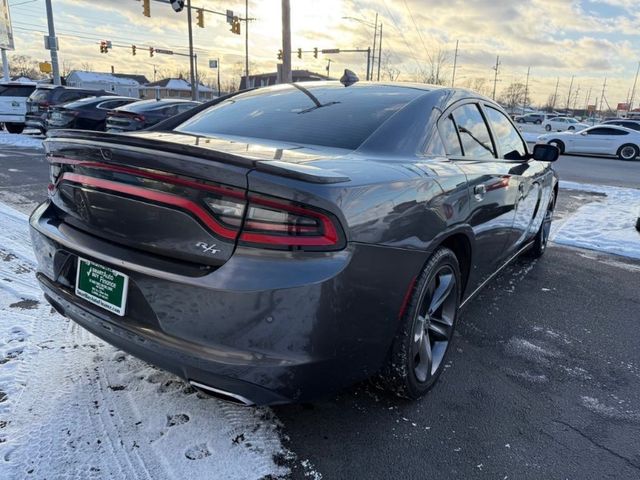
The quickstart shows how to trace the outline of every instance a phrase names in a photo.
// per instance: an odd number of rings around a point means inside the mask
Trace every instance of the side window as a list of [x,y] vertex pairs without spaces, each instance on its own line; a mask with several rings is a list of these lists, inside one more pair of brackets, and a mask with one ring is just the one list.
[[527,150],[523,141],[516,129],[505,115],[496,109],[487,106],[485,109],[489,121],[496,138],[496,142],[500,145],[500,149],[504,158],[508,160],[525,160],[527,157]]
[[[443,142],[440,135],[437,131],[428,143],[426,148],[424,152],[425,155],[436,156],[446,156],[446,150]],[[459,149],[459,142],[458,147]]]
[[446,119],[442,119],[439,124],[440,137],[444,145],[444,149],[448,155],[457,156],[462,156],[462,150],[459,137],[457,131],[456,126],[451,115],[449,115]]
[[603,128],[595,128],[587,132],[588,135],[626,135],[629,133],[624,131],[611,128],[601,127]]
[[495,154],[489,132],[486,124],[476,104],[467,104],[458,108],[452,113],[461,142],[464,156],[476,159],[489,158],[495,158]]

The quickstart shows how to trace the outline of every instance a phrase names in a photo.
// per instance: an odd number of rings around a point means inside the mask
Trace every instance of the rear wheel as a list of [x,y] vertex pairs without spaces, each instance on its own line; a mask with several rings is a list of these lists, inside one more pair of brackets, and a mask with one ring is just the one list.
[[575,127],[571,126],[569,127],[568,128],[569,131],[574,131],[575,129]]
[[456,256],[451,250],[441,247],[433,254],[416,282],[399,331],[392,346],[389,359],[381,374],[389,389],[399,396],[411,399],[416,399],[424,395],[434,384],[444,368],[446,356],[453,338],[455,323],[459,306],[461,281],[459,265]]
[[551,131],[552,128],[551,127],[548,123],[545,127],[546,132],[547,131]]
[[637,145],[630,144],[626,144],[618,148],[617,155],[620,160],[631,161],[636,159],[640,155],[640,151]]
[[561,140],[553,139],[548,142],[549,146],[550,145],[556,146],[559,150],[561,155],[565,153],[565,146],[563,142]]
[[25,127],[24,124],[12,123],[5,123],[6,128],[9,133],[18,134],[22,133]]
[[542,122],[542,120],[537,120],[536,119],[535,124],[540,125]]

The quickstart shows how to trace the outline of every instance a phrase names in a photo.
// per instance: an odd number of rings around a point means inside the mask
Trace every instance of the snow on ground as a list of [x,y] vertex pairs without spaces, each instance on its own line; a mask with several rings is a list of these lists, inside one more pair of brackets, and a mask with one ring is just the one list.
[[582,206],[564,221],[553,225],[550,240],[555,243],[573,246],[640,259],[640,233],[635,228],[636,221],[640,214],[640,190],[625,188],[584,184],[561,181],[560,188],[566,190],[576,190],[602,193],[606,195],[601,201],[592,202]]
[[42,143],[43,139],[39,138],[35,138],[28,135],[22,134],[11,134],[0,130],[0,153],[2,152],[2,148],[6,146],[14,147],[33,148],[42,148]]
[[521,134],[524,140],[528,143],[537,143],[538,139],[538,138],[542,133],[525,132],[521,132]]
[[201,396],[181,380],[117,350],[53,311],[45,302],[34,278],[35,265],[28,234],[27,216],[0,203],[0,380],[0,478],[156,479],[187,478],[254,479],[279,477],[289,473],[279,460],[291,458],[291,454],[283,450],[278,433],[278,422],[269,409],[244,408]]

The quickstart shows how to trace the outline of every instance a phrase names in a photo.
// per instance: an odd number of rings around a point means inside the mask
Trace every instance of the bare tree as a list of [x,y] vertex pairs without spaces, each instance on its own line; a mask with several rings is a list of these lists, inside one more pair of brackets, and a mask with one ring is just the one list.
[[60,70],[60,75],[65,78],[68,76],[71,71],[75,69],[72,63],[66,60],[63,60],[62,65],[61,72]]
[[383,79],[393,82],[397,81],[397,80],[400,75],[401,71],[396,67],[392,64],[393,54],[389,51],[385,51],[381,64],[382,76]]
[[474,77],[468,79],[462,84],[464,87],[474,91],[482,95],[488,96],[490,93],[490,87],[488,83],[486,78],[480,77]]
[[526,86],[521,82],[512,82],[502,93],[499,99],[500,103],[504,105],[507,110],[512,111],[517,107],[522,106],[525,101],[526,93]]
[[81,70],[84,71],[93,71],[93,66],[90,62],[86,61],[81,63]]
[[439,49],[429,56],[427,65],[425,69],[421,69],[415,73],[420,82],[437,85],[444,85],[451,80],[447,71],[450,56],[448,51],[441,48],[437,48]]
[[21,76],[33,79],[37,79],[41,77],[37,60],[34,59],[26,55],[12,55],[10,63],[10,76]]

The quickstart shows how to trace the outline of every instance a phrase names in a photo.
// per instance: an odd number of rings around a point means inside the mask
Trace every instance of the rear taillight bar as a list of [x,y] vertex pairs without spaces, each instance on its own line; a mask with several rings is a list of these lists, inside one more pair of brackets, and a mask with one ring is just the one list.
[[[338,250],[345,247],[345,237],[338,221],[333,215],[317,208],[251,192],[247,194],[242,190],[232,187],[211,184],[162,172],[117,165],[50,156],[52,179],[48,194],[54,195],[59,185],[66,181],[140,198],[176,207],[189,213],[196,218],[215,235],[248,246],[273,249]],[[89,175],[62,171],[61,164],[124,174],[190,188],[205,193],[201,203],[176,194]]]

